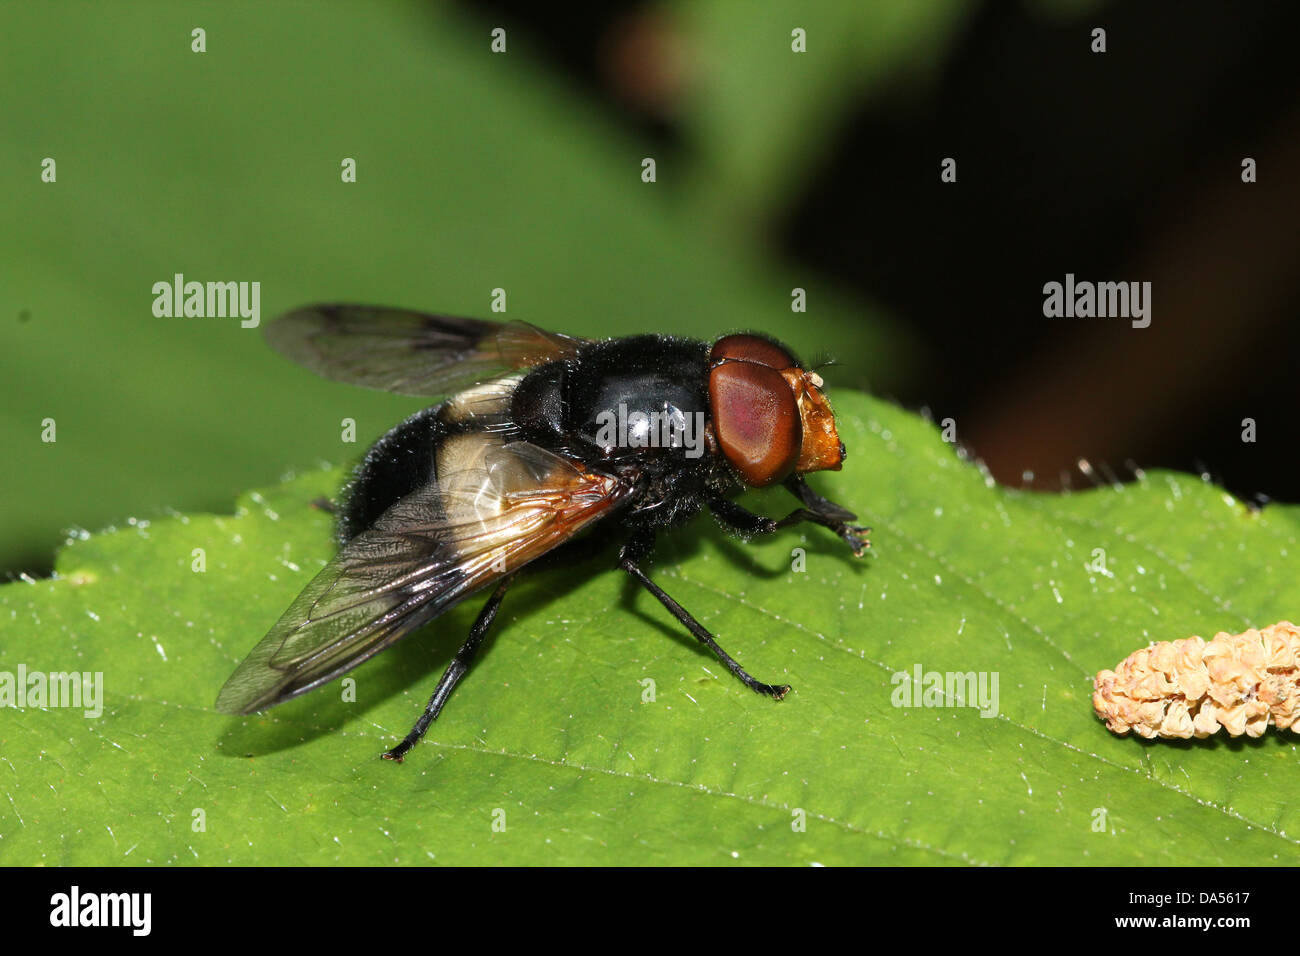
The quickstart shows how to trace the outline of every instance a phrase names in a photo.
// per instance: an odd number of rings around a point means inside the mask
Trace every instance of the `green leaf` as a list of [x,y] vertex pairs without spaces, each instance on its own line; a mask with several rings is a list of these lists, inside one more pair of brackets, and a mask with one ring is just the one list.
[[[1272,506],[1257,513],[1196,477],[1153,472],[1134,484],[1054,497],[998,488],[954,453],[929,424],[890,405],[844,390],[835,396],[849,456],[843,473],[818,476],[821,491],[855,508],[874,530],[871,555],[858,562],[829,531],[792,531],[747,547],[702,520],[663,542],[652,572],[757,678],[794,685],[782,703],[749,693],[677,626],[658,604],[600,561],[524,578],[507,597],[492,639],[428,737],[400,766],[377,758],[406,732],[477,610],[477,599],[355,671],[356,703],[343,702],[337,682],[254,718],[219,716],[211,705],[228,673],[331,554],[330,518],[309,502],[337,488],[340,470],[317,471],[241,499],[235,516],[185,515],[72,540],[59,556],[57,578],[0,587],[0,618],[6,621],[3,670],[102,672],[107,694],[99,719],[65,707],[0,712],[0,860],[7,864],[280,863],[1268,864],[1297,862],[1296,743],[1273,730],[1257,741],[1150,742],[1112,737],[1091,713],[1091,676],[1145,643],[1295,618],[1300,508]],[[895,672],[996,672],[999,712],[984,718],[971,706],[893,707]],[[789,506],[775,494],[752,496],[774,514]],[[792,571],[792,548],[806,549],[806,571]],[[194,548],[205,549],[206,572],[193,572]],[[655,681],[655,701],[643,702],[646,678]],[[1106,574],[1088,570],[1102,548]]]

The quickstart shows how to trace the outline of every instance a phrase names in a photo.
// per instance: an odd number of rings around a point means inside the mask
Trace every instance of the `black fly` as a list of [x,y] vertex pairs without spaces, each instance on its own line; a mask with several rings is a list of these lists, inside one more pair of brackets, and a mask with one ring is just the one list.
[[[370,449],[343,494],[338,516],[340,552],[311,582],[229,678],[216,701],[218,711],[250,714],[303,694],[349,670],[483,588],[491,594],[409,735],[382,756],[399,761],[426,731],[469,666],[518,571],[579,535],[619,544],[618,565],[651,593],[740,680],[756,691],[780,700],[790,687],[758,682],[715,642],[713,635],[644,573],[657,532],[684,524],[706,506],[724,526],[745,538],[807,521],[831,528],[861,557],[868,530],[849,524],[856,516],[812,491],[802,476],[811,471],[840,468],[845,453],[819,375],[804,368],[783,345],[757,334],[729,335],[711,343],[654,334],[596,341],[551,333],[520,322],[500,323],[373,307],[324,304],[287,314],[268,326],[267,339],[282,354],[331,379],[416,396],[450,396],[393,428]],[[779,520],[758,516],[730,500],[746,488],[782,483],[803,505]]]

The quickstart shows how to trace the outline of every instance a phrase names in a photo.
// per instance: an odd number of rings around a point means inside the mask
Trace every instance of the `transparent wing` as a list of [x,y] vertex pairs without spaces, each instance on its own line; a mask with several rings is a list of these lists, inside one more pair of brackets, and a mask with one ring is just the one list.
[[316,576],[225,683],[215,705],[222,712],[250,713],[295,697],[347,671],[478,590],[538,558],[606,514],[623,499],[631,487],[607,475],[586,471],[558,455],[524,442],[503,443],[483,435],[481,451],[467,456],[463,465],[397,502],[369,529],[356,537]]
[[283,355],[331,380],[421,397],[446,395],[514,370],[562,358],[573,353],[586,340],[545,331],[523,322],[501,323],[477,319],[435,315],[395,308],[338,304],[309,306],[280,316],[266,326],[266,340]]

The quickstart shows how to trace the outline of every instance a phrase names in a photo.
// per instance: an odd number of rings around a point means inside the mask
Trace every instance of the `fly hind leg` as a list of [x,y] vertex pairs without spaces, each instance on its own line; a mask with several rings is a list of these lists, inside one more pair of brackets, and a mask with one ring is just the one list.
[[456,685],[467,671],[481,643],[493,621],[512,578],[507,576],[498,585],[476,619],[467,638],[441,677],[422,714],[405,738],[398,745],[380,755],[385,759],[401,762],[406,754],[422,737],[445,705]]
[[790,685],[773,685],[758,681],[745,671],[741,665],[719,646],[713,635],[679,604],[651,580],[639,565],[648,557],[654,538],[646,533],[634,538],[625,545],[620,555],[619,567],[630,575],[661,602],[676,619],[698,640],[714,654],[728,670],[748,687],[758,693],[780,700],[790,691]]

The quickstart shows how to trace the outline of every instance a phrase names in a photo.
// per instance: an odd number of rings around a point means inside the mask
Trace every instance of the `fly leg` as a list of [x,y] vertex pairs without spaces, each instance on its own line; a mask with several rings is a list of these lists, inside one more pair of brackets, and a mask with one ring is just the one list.
[[476,619],[465,642],[457,652],[440,679],[421,716],[401,743],[380,755],[385,759],[401,762],[405,754],[417,743],[440,713],[458,682],[466,672],[495,617],[512,577],[506,577],[498,585]]
[[868,536],[871,529],[846,523],[856,516],[832,504],[836,511],[829,513],[811,508],[800,508],[793,511],[782,519],[774,519],[757,515],[728,499],[716,499],[709,502],[709,509],[725,527],[745,537],[761,534],[771,534],[782,528],[804,522],[819,524],[830,529],[849,545],[856,557],[862,557],[869,545]]
[[753,691],[780,700],[790,691],[790,685],[770,685],[757,680],[747,673],[739,663],[720,647],[710,632],[705,628],[688,612],[650,579],[640,567],[640,563],[647,558],[653,544],[653,535],[643,534],[633,538],[622,549],[619,560],[619,567],[628,573],[661,602],[676,619],[683,625],[725,665],[728,670]]
[[789,477],[783,482],[783,486],[802,502],[807,509],[826,517],[846,521],[853,521],[857,518],[856,514],[816,493],[807,483],[803,475],[795,474]]

